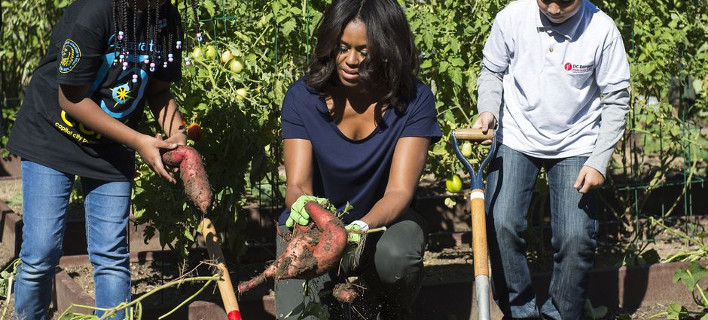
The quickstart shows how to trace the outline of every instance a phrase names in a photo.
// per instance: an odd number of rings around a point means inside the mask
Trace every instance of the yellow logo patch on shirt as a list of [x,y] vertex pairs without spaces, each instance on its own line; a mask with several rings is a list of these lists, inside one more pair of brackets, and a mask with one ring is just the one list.
[[69,73],[78,63],[80,59],[81,55],[80,49],[76,43],[72,39],[67,39],[64,43],[62,48],[62,52],[61,59],[59,66],[59,71],[62,73]]

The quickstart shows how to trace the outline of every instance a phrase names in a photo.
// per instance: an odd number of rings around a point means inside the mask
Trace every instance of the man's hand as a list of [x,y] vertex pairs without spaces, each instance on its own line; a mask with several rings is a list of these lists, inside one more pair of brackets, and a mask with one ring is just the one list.
[[136,144],[136,150],[140,156],[148,165],[155,172],[172,183],[176,183],[176,180],[171,173],[168,172],[163,163],[160,149],[166,149],[171,150],[177,147],[177,143],[170,143],[163,140],[161,135],[159,133],[154,137],[146,135],[140,135]]
[[593,168],[588,166],[583,166],[580,171],[580,172],[573,187],[577,189],[579,193],[584,194],[588,192],[589,190],[594,189],[600,186],[604,183],[604,176],[600,172]]
[[[356,243],[360,242],[362,237],[362,233],[358,233],[360,232],[367,231],[369,228],[368,224],[360,220],[356,220],[351,223],[345,227],[348,233],[348,242]],[[356,232],[349,232],[354,231]]]
[[[496,124],[496,120],[492,113],[488,112],[482,112],[477,119],[473,125],[472,128],[482,129],[482,131],[485,135],[490,130],[494,130]],[[483,145],[487,145],[491,144],[492,140],[490,139],[482,142]]]

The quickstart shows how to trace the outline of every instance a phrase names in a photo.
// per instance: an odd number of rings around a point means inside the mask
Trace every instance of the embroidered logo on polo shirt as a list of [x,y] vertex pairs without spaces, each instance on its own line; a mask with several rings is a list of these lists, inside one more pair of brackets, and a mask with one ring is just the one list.
[[62,53],[61,60],[59,65],[59,69],[60,73],[67,73],[71,71],[78,63],[80,59],[81,55],[80,49],[76,43],[72,39],[67,39],[64,43],[62,49]]
[[567,71],[571,73],[576,74],[589,73],[593,71],[594,67],[592,64],[584,65],[569,63],[569,62],[564,64],[563,68]]

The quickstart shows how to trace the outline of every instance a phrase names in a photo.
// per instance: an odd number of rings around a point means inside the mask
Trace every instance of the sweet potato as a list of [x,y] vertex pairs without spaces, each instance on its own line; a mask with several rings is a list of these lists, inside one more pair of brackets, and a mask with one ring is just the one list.
[[315,201],[308,201],[304,207],[313,221],[307,226],[296,225],[285,249],[275,262],[266,268],[264,272],[250,280],[239,284],[238,291],[243,293],[261,284],[268,278],[272,277],[277,280],[286,279],[310,279],[323,274],[337,265],[345,250],[347,241],[347,234],[342,221]]
[[164,164],[170,166],[179,167],[180,177],[184,185],[185,192],[192,203],[197,207],[205,215],[211,206],[212,200],[212,193],[207,174],[204,168],[200,154],[194,148],[187,146],[178,146],[177,148],[163,153],[162,158]]

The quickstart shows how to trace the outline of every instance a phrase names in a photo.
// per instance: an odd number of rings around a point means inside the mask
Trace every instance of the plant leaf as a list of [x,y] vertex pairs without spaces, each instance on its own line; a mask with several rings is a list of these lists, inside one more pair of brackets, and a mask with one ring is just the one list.
[[686,285],[687,289],[692,291],[696,285],[701,279],[708,278],[708,268],[703,268],[697,261],[692,261],[688,269],[679,268],[674,274],[672,279],[674,283],[678,282],[679,280]]

